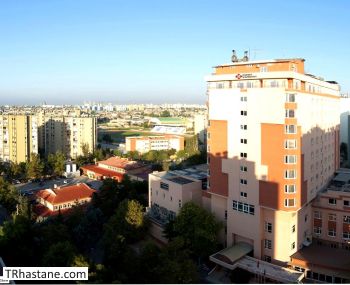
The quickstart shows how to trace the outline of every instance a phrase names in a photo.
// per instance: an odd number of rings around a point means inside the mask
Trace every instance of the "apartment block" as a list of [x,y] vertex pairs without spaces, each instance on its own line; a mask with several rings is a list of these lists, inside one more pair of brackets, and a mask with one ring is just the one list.
[[126,151],[137,151],[141,153],[145,153],[155,149],[156,151],[163,150],[169,150],[174,149],[177,151],[184,149],[184,136],[168,135],[162,136],[152,136],[130,137],[126,137],[126,142],[125,147]]
[[311,243],[313,237],[312,202],[321,190],[325,189],[339,165],[339,116],[340,86],[334,81],[326,81],[322,78],[306,73],[304,67],[305,59],[299,58],[250,61],[247,55],[240,61],[234,52],[231,63],[214,66],[214,73],[206,77],[209,110],[207,139],[208,149],[209,179],[208,192],[211,197],[211,211],[226,225],[224,241],[229,248],[242,242],[251,246],[251,255],[256,258],[281,265],[287,265],[292,255],[305,246]]
[[38,119],[39,146],[39,150],[46,155],[60,151],[66,154],[67,157],[71,158],[75,158],[84,153],[82,151],[85,144],[88,148],[89,152],[92,152],[96,146],[97,130],[96,117],[83,117],[72,115],[68,115],[42,112],[37,115]]
[[25,162],[29,160],[32,153],[38,153],[38,135],[37,120],[35,116],[27,115],[6,115],[2,114],[4,115],[0,115],[0,159],[4,161],[11,161],[16,163]]

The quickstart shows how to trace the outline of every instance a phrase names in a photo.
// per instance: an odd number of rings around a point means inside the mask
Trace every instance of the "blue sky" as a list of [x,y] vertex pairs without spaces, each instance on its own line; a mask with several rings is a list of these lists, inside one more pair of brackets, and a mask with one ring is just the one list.
[[88,100],[122,103],[156,103],[171,102],[204,103],[206,98],[204,76],[212,72],[211,66],[230,62],[231,50],[236,49],[241,56],[244,50],[250,49],[252,58],[265,59],[291,57],[302,57],[306,59],[306,71],[340,83],[344,92],[350,91],[350,79],[348,68],[350,61],[349,11],[350,1],[343,0],[325,1],[307,0],[282,1],[186,0],[168,1],[70,0],[0,0],[0,104],[39,104],[45,101],[52,104],[77,103]]

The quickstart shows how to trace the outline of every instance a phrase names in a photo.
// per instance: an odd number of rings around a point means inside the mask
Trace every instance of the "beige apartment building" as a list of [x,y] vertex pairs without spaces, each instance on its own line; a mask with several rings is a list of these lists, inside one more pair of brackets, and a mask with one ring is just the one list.
[[232,63],[215,66],[214,73],[206,77],[208,100],[208,152],[209,178],[208,193],[211,197],[211,210],[217,218],[226,224],[224,241],[228,248],[242,242],[251,246],[252,254],[255,258],[281,265],[287,265],[291,256],[304,246],[311,243],[313,234],[312,202],[320,191],[325,188],[339,166],[339,111],[340,87],[336,82],[323,79],[305,72],[304,65],[305,60],[300,58],[252,61],[246,56],[239,61],[234,53]]
[[37,115],[38,119],[38,128],[39,150],[47,155],[61,150],[68,158],[75,158],[82,154],[82,149],[85,144],[91,153],[96,148],[97,130],[96,117],[84,117],[76,115],[67,115],[41,112]]
[[16,163],[25,162],[29,160],[32,153],[38,153],[38,142],[37,119],[35,116],[27,115],[16,115],[2,114],[0,117],[0,159],[4,161],[11,161]]

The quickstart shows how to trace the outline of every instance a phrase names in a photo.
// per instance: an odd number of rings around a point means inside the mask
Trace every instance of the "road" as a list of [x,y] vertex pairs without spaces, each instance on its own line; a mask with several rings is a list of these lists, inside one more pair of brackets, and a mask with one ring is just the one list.
[[[40,182],[36,182],[34,183],[30,182],[22,184],[18,184],[14,186],[19,190],[20,194],[24,194],[30,192],[36,192],[43,189],[54,188],[55,184],[58,188],[58,186],[64,187],[62,186],[66,186],[73,185],[79,183],[89,183],[93,189],[98,190],[102,184],[102,181],[98,181],[92,180],[87,177],[83,176],[79,176],[81,177],[71,178],[62,178],[44,181],[40,186]],[[68,183],[63,183],[66,181]]]

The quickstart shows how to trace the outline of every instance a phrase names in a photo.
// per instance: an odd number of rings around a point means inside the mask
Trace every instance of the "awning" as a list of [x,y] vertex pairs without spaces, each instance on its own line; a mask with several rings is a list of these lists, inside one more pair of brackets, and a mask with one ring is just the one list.
[[210,260],[226,268],[230,269],[234,269],[234,266],[233,266],[236,261],[250,253],[253,249],[253,246],[249,244],[242,242],[240,242],[235,245],[231,247],[227,248],[224,249],[210,256]]

